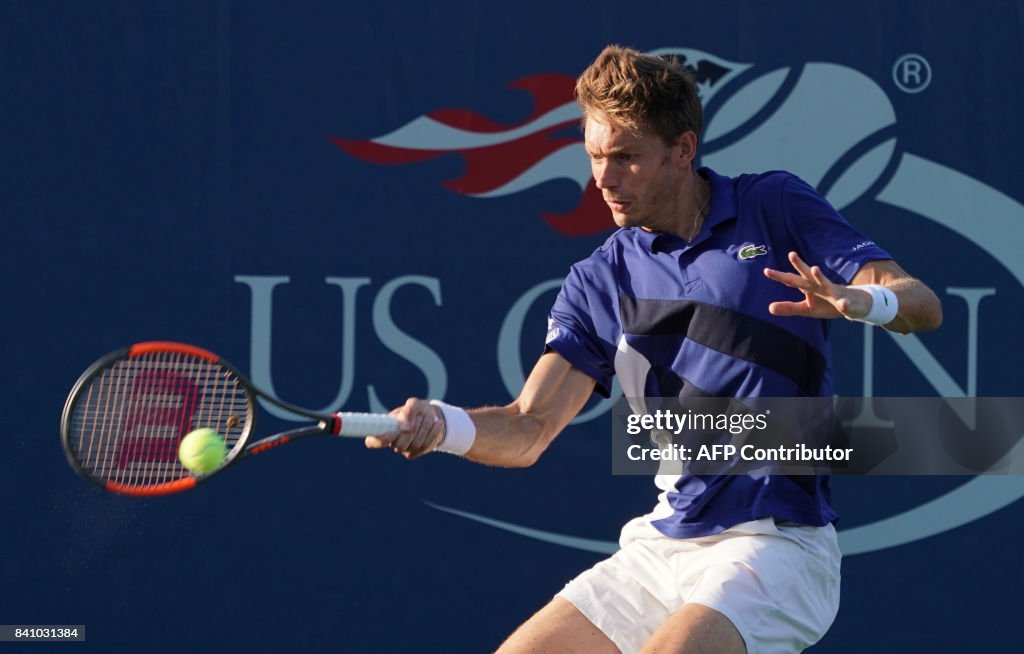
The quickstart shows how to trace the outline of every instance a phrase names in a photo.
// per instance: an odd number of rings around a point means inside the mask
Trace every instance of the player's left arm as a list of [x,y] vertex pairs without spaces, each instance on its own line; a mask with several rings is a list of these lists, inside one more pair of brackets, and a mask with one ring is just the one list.
[[[937,296],[927,285],[910,275],[891,259],[871,261],[863,265],[853,277],[849,286],[833,283],[826,277],[818,266],[809,266],[796,252],[790,252],[788,257],[796,273],[791,273],[766,268],[764,273],[768,278],[801,291],[805,298],[800,302],[787,301],[770,303],[769,310],[775,316],[799,316],[830,319],[842,317],[852,320],[860,320],[868,316],[876,302],[887,301],[887,297],[895,297],[898,309],[894,317],[881,326],[894,332],[905,333],[935,330],[942,323],[942,308]],[[868,290],[856,287],[876,285],[892,295],[875,296]]]

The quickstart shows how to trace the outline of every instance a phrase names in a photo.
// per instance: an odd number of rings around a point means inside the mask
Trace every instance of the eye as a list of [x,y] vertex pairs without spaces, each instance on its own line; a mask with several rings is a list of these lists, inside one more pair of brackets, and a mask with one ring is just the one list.
[[625,152],[621,152],[616,154],[616,159],[623,163],[628,163],[633,162],[637,159],[637,155],[632,153]]

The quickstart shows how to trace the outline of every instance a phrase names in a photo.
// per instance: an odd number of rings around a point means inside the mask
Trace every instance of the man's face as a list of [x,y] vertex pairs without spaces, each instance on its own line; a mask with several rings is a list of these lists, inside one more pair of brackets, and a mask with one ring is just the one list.
[[593,177],[611,211],[616,225],[623,227],[641,226],[656,230],[667,230],[686,208],[685,197],[681,192],[693,153],[685,151],[691,142],[684,137],[674,146],[667,146],[661,138],[648,131],[634,134],[610,121],[601,121],[591,117],[585,124],[585,147],[590,159]]

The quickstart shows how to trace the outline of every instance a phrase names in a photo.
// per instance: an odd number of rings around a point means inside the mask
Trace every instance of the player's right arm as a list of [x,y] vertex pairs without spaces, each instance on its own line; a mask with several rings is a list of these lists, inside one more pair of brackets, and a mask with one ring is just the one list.
[[[470,449],[464,454],[465,458],[484,464],[509,467],[526,467],[532,465],[583,407],[594,388],[594,380],[573,366],[557,352],[549,351],[541,357],[528,377],[518,398],[506,406],[472,409],[467,412],[476,429],[476,436]],[[414,458],[433,450],[444,440],[443,416],[439,408],[422,399],[410,398],[405,405],[391,412],[404,424],[401,432],[366,438],[368,448],[390,448],[408,458]]]

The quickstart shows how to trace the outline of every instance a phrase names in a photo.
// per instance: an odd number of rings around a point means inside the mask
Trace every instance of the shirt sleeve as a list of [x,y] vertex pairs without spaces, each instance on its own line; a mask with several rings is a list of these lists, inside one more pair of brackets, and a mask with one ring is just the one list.
[[614,347],[600,337],[593,317],[605,314],[604,308],[594,307],[595,298],[589,292],[583,277],[577,268],[573,267],[563,284],[549,315],[545,351],[555,351],[570,363],[595,381],[595,392],[604,397],[609,397],[614,368]]
[[807,183],[796,177],[791,177],[782,185],[782,207],[791,233],[798,246],[802,258],[821,267],[830,280],[836,283],[848,284],[864,264],[872,261],[893,259],[892,255],[851,225],[832,205]]

